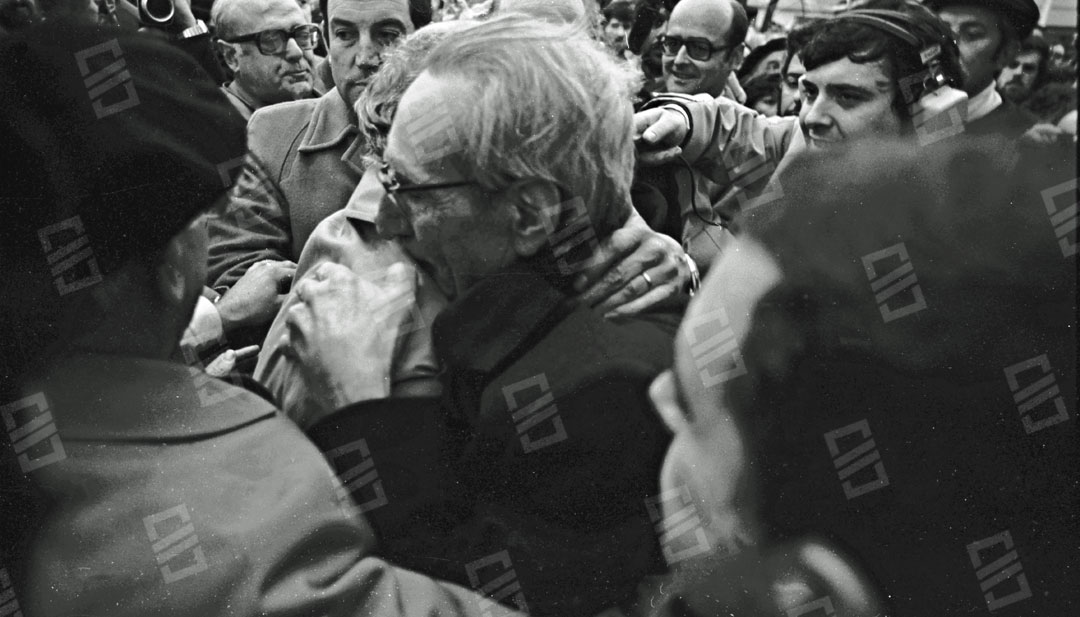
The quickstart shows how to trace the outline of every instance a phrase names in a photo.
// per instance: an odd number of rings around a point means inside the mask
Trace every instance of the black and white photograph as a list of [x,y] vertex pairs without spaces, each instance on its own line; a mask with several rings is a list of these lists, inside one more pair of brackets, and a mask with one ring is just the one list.
[[1077,0],[0,0],[0,617],[1080,617],[1080,437],[1078,426]]

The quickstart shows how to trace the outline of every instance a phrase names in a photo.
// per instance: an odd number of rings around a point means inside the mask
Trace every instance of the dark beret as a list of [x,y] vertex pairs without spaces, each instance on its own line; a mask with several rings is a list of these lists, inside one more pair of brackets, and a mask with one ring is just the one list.
[[1040,16],[1040,10],[1034,0],[925,0],[924,4],[936,12],[945,7],[958,5],[979,7],[994,11],[1002,15],[1013,28],[1021,40],[1027,38],[1032,32],[1038,23]]
[[0,42],[0,100],[5,101],[0,117],[0,139],[8,162],[3,166],[0,202],[6,221],[3,246],[5,262],[17,261],[28,267],[36,261],[56,267],[48,256],[73,236],[84,236],[102,275],[115,269],[133,255],[155,251],[226,191],[246,150],[245,124],[206,73],[186,53],[152,36],[90,24],[51,20]]

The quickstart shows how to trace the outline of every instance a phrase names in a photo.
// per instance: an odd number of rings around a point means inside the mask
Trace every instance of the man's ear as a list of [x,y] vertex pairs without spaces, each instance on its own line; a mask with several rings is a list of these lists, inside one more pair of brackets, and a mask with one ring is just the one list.
[[558,186],[552,182],[542,179],[528,179],[517,184],[507,193],[511,210],[510,222],[513,235],[512,241],[516,252],[520,257],[530,257],[538,253],[550,240],[551,235],[557,227],[563,211],[568,204],[561,204],[561,196]]
[[184,250],[186,239],[184,233],[179,233],[170,240],[158,254],[154,269],[155,279],[155,284],[158,294],[168,305],[180,304],[184,299],[188,283],[185,273]]
[[730,51],[728,61],[733,71],[738,70],[741,66],[744,60],[744,54],[746,48],[744,44],[739,44]]
[[237,72],[239,65],[238,57],[239,53],[238,49],[232,44],[218,40],[216,43],[220,54],[223,60],[231,72],[235,74]]

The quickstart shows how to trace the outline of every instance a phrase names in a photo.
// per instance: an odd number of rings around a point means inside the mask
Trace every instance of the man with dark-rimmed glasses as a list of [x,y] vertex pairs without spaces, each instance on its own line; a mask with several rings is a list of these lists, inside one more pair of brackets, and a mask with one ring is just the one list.
[[270,104],[315,97],[313,70],[315,60],[313,51],[319,41],[319,31],[316,25],[310,24],[295,0],[217,0],[213,6],[212,19],[219,49],[225,62],[233,73],[233,81],[223,86],[223,90],[241,115],[248,119],[255,110]]
[[743,44],[748,28],[748,22],[745,10],[734,0],[683,0],[675,6],[665,31],[659,40],[663,53],[662,67],[667,91],[688,95],[705,94],[715,97],[724,94],[733,70],[742,62]]

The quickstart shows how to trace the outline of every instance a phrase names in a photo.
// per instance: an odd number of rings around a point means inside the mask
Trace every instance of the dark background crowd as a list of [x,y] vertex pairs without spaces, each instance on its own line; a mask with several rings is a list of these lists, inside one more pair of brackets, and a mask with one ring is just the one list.
[[1076,433],[1077,49],[1075,28],[1050,27],[1034,0],[850,0],[813,13],[736,0],[0,0],[0,206],[6,219],[0,243],[0,616],[311,615],[615,617],[1072,615],[1080,604],[1080,441]]

